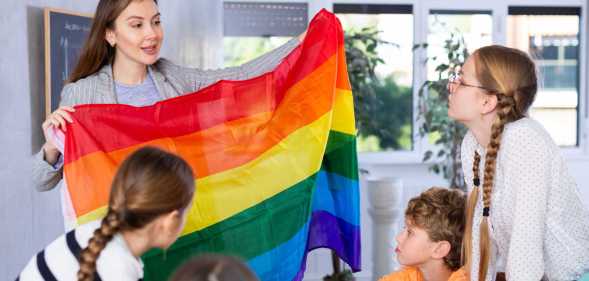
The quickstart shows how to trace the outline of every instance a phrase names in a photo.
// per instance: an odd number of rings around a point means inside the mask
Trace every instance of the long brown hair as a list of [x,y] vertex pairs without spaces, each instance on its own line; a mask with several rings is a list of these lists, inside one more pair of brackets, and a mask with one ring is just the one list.
[[[497,116],[491,128],[491,138],[486,150],[482,190],[483,216],[480,226],[480,257],[478,277],[479,281],[485,280],[488,269],[488,265],[490,257],[490,241],[488,225],[488,217],[490,212],[492,192],[496,167],[496,160],[500,147],[502,135],[506,124],[525,117],[529,108],[533,102],[537,91],[537,77],[535,64],[527,54],[519,50],[502,46],[494,45],[481,48],[473,53],[477,78],[485,89],[489,89],[488,94],[497,95]],[[480,168],[481,156],[475,152],[472,170],[473,174],[474,188],[469,196],[467,204],[467,223],[463,243],[463,252],[466,268],[470,270],[472,262],[472,233],[474,214],[480,190]]]
[[[84,78],[97,72],[105,65],[113,63],[115,55],[115,48],[107,43],[105,38],[107,29],[115,29],[114,24],[119,15],[128,7],[131,2],[136,1],[144,1],[142,0],[100,0],[97,6],[88,38],[85,42],[79,57],[78,62],[68,80],[68,83],[73,83],[80,79]],[[157,0],[150,0],[155,2],[157,5]]]
[[107,214],[103,220],[100,227],[96,229],[86,248],[80,254],[80,268],[77,275],[79,280],[93,280],[96,269],[96,262],[101,252],[116,233],[126,230],[140,229],[148,224],[161,215],[177,210],[182,212],[187,208],[193,197],[195,189],[195,180],[190,166],[180,157],[153,147],[144,147],[131,154],[122,164],[115,175],[111,189]]

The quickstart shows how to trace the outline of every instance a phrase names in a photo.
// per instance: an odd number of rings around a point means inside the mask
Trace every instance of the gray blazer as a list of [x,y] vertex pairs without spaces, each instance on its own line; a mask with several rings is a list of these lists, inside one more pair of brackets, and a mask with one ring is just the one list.
[[[205,70],[178,66],[163,58],[159,59],[155,64],[148,66],[148,70],[152,76],[158,92],[166,99],[197,91],[220,80],[243,80],[255,77],[272,70],[281,62],[283,58],[293,50],[299,43],[298,38],[294,38],[282,46],[258,58],[240,66],[214,70]],[[64,86],[61,93],[60,106],[72,106],[82,104],[118,104],[111,66],[107,64],[94,74]],[[46,191],[52,189],[63,179],[63,161],[59,160],[55,167],[45,161],[42,149],[33,156],[33,184],[38,191]]]

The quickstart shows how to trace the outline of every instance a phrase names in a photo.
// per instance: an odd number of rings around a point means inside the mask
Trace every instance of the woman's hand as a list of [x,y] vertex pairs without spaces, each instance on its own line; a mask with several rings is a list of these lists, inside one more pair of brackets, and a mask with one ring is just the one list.
[[43,144],[44,158],[45,160],[52,165],[56,163],[59,157],[60,153],[57,148],[57,147],[53,141],[49,136],[48,131],[52,128],[57,128],[66,131],[66,123],[72,123],[73,121],[71,117],[70,112],[75,112],[74,108],[67,106],[62,106],[50,114],[44,122],[43,121],[42,127],[44,135],[46,141],[44,145]]

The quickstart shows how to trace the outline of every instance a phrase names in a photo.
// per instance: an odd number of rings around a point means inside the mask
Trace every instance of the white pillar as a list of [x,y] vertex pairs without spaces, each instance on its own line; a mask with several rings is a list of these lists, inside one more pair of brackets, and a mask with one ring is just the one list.
[[388,274],[393,271],[396,267],[397,262],[394,256],[395,242],[395,235],[394,228],[397,222],[402,215],[401,204],[403,185],[402,180],[398,178],[383,178],[379,179],[367,179],[368,198],[370,205],[368,211],[372,219],[373,224],[372,235],[372,240],[373,250],[372,248],[373,260],[372,279],[377,280],[384,275]]

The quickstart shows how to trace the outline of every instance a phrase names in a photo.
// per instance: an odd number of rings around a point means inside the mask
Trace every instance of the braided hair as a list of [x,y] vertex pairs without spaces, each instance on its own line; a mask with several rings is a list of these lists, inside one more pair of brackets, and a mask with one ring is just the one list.
[[161,215],[177,210],[184,212],[193,198],[195,187],[195,182],[191,167],[180,157],[153,147],[143,147],[132,154],[122,163],[115,176],[111,188],[108,211],[99,228],[95,230],[86,248],[82,250],[79,261],[80,267],[77,276],[79,281],[94,280],[96,269],[96,262],[101,252],[116,234],[125,230],[141,229]]

